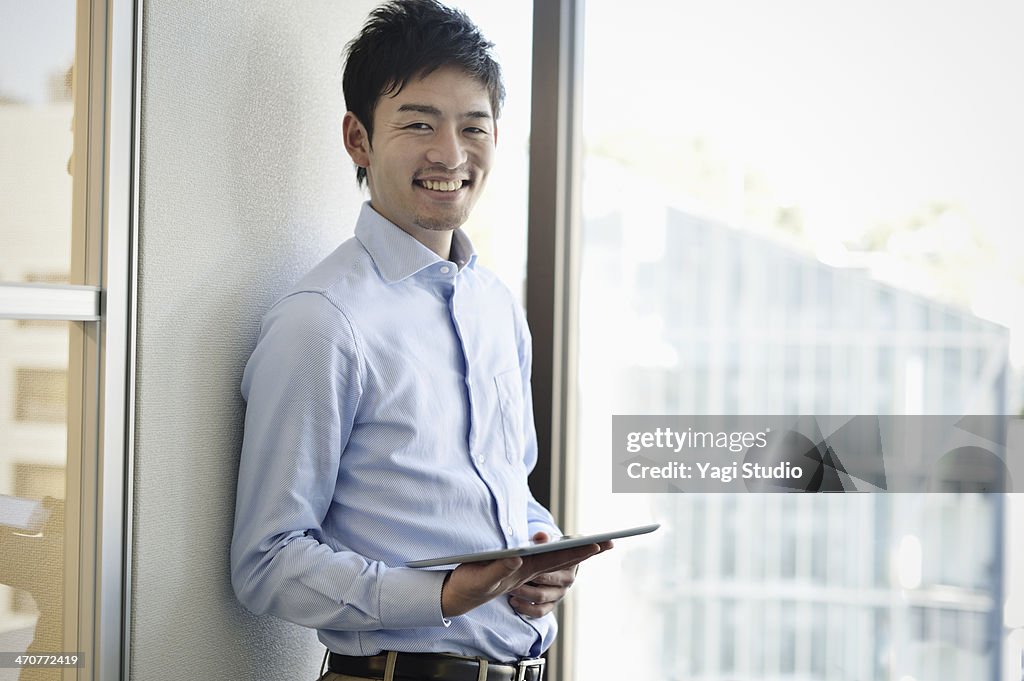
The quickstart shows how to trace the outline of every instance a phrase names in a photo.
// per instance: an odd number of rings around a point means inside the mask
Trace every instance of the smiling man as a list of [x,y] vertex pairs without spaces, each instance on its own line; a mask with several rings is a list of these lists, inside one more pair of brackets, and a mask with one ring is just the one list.
[[465,15],[430,0],[401,0],[378,7],[349,48],[345,72],[344,144],[370,194],[357,221],[354,233],[269,310],[241,383],[247,407],[231,556],[233,586],[240,600],[255,613],[270,613],[317,630],[329,653],[327,679],[538,680],[544,668],[537,660],[557,633],[552,611],[574,581],[578,564],[612,545],[594,545],[533,556],[429,570],[405,568],[408,561],[549,540],[561,533],[549,513],[533,499],[526,482],[537,456],[530,388],[531,344],[523,313],[506,287],[481,265],[462,227],[484,188],[493,161],[504,89],[491,46]]
[[447,259],[453,231],[464,223],[482,191],[494,158],[497,130],[493,107],[485,86],[456,66],[441,66],[429,74],[406,83],[400,91],[380,99],[373,114],[373,135],[372,144],[367,128],[353,112],[346,113],[343,122],[345,144],[354,162],[366,171],[373,209],[442,257]]

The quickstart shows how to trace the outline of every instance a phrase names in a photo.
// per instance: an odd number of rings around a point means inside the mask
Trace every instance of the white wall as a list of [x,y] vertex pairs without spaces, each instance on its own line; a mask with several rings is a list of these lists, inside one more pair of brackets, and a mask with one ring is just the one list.
[[246,1],[148,0],[144,3],[137,393],[131,623],[131,678],[146,681],[193,679],[313,679],[323,651],[312,632],[270,617],[256,618],[239,606],[230,588],[228,558],[243,411],[239,390],[240,374],[255,340],[259,319],[275,297],[350,234],[362,198],[340,139],[342,50],[375,2],[363,0]]

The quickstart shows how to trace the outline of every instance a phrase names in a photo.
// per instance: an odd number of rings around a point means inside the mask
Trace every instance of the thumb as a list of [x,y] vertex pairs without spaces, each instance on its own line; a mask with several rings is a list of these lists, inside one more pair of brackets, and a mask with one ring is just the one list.
[[515,556],[507,558],[493,561],[486,568],[492,578],[496,581],[501,579],[515,572],[522,566],[523,562],[522,558]]
[[538,544],[542,543],[546,543],[550,540],[550,536],[546,532],[538,531],[533,535],[532,539],[533,543],[537,543]]

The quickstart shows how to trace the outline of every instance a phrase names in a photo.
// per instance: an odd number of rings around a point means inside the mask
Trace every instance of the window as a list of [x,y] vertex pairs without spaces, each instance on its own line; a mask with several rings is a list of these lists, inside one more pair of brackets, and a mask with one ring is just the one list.
[[65,369],[18,368],[16,374],[14,394],[16,403],[14,416],[17,421],[35,422],[64,423],[66,419],[67,383],[67,373]]
[[[664,663],[636,675],[653,679],[797,678],[832,679],[953,678],[1000,679],[1023,628],[1021,593],[1004,594],[1009,543],[1020,536],[1021,511],[1006,497],[974,494],[799,497],[656,494],[611,494],[611,422],[613,414],[1018,414],[1024,406],[1021,235],[1021,208],[1007,198],[1022,181],[1024,100],[1003,88],[1024,56],[1016,36],[1024,26],[1024,9],[1009,5],[980,9],[968,1],[911,9],[882,2],[819,5],[708,1],[616,3],[592,0],[585,5],[582,71],[578,332],[572,485],[579,531],[659,520],[666,527],[648,540],[627,540],[586,570],[576,593],[580,615],[574,626],[575,679],[600,678],[607,649],[643,650]],[[753,604],[765,614],[762,627],[737,627],[738,604]],[[656,627],[676,609],[680,632],[669,645]]]
[[[4,243],[0,280],[43,288],[68,283],[71,276],[73,177],[75,98],[76,17],[74,4],[6,3],[3,10],[0,110],[0,143],[5,151],[0,171],[0,201],[5,207],[0,222],[0,239]],[[0,321],[0,353],[3,357],[0,388],[9,407],[0,416],[0,494],[43,504],[48,497],[61,506],[66,503],[68,459],[79,455],[68,450],[69,415],[67,386],[70,336],[75,332],[66,321],[33,319],[29,316],[15,321]],[[78,607],[71,599],[52,598],[77,571],[65,559],[63,547],[80,541],[66,514],[56,523],[52,513],[38,537],[23,529],[3,527],[3,564],[0,573],[0,637],[10,645],[0,645],[0,649],[18,651],[51,649],[62,651],[78,634],[64,625]],[[24,291],[8,288],[4,292],[14,297]]]
[[[135,7],[123,0],[81,0],[69,3],[40,3],[0,0],[0,195],[0,391],[0,651],[79,654],[82,665],[62,670],[62,679],[120,678],[123,603],[125,448],[129,367],[129,309],[132,142]],[[17,678],[18,671],[0,669],[0,678]]]
[[495,44],[494,50],[501,66],[507,94],[498,124],[499,134],[494,167],[484,192],[465,227],[479,255],[481,263],[493,271],[508,286],[519,302],[523,303],[526,262],[527,226],[528,145],[530,126],[530,92],[532,23],[529,2],[511,12],[501,4],[479,0],[458,0],[446,4],[465,11],[480,28],[484,36]]

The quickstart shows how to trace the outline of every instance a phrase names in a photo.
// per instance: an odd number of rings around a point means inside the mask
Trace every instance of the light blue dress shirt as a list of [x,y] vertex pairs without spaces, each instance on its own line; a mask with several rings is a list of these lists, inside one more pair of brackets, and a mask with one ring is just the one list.
[[560,536],[550,514],[531,496],[526,479],[537,458],[530,389],[531,343],[523,312],[505,286],[478,263],[468,238],[460,229],[454,233],[450,261],[445,261],[364,204],[354,234],[269,310],[243,376],[242,393],[247,402],[231,555],[232,583],[241,602],[256,614],[269,613],[318,630],[320,640],[335,653],[370,656],[385,650],[452,653],[504,661],[540,654],[555,638],[554,616],[532,619],[518,615],[503,596],[450,621],[441,616],[440,593],[446,571],[405,568],[406,561],[525,543],[537,530]]

